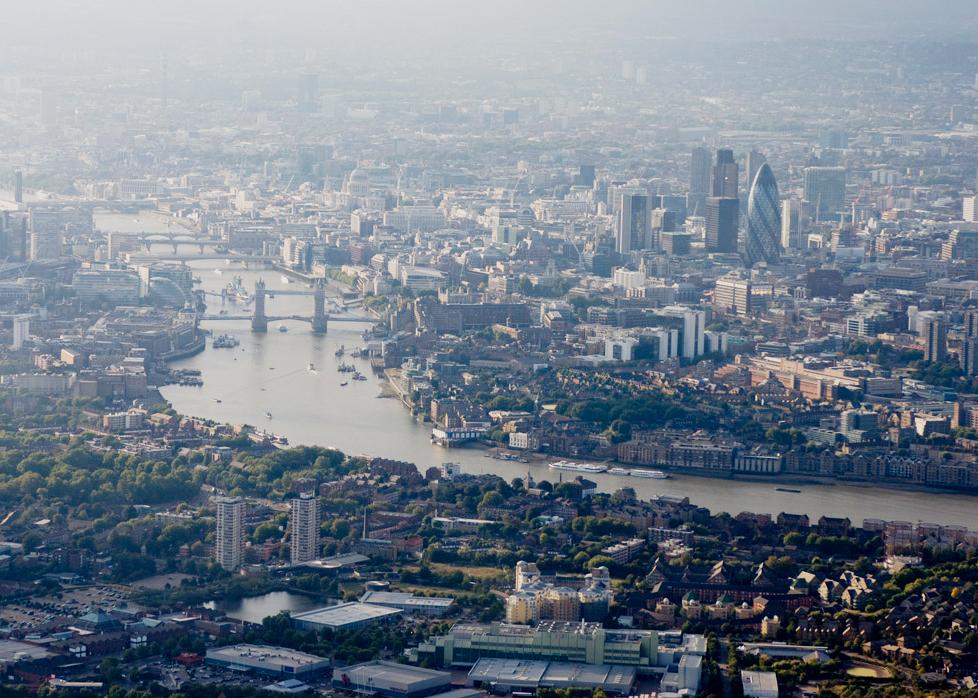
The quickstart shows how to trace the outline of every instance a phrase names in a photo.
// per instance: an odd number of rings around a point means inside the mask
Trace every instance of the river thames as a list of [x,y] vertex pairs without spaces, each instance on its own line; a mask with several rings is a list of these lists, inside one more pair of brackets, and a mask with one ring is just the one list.
[[[531,473],[534,479],[555,481],[558,475],[542,461],[529,464],[489,459],[481,449],[444,449],[430,444],[430,426],[417,423],[397,399],[383,398],[381,380],[373,375],[366,360],[344,359],[355,364],[368,380],[355,382],[336,370],[339,361],[334,354],[341,345],[350,350],[364,344],[359,335],[367,325],[330,320],[326,336],[314,336],[308,323],[293,320],[271,322],[267,334],[252,334],[248,320],[207,321],[202,325],[216,334],[231,333],[241,342],[235,349],[213,349],[209,343],[204,353],[173,363],[173,367],[201,370],[204,386],[165,386],[160,391],[179,413],[226,422],[251,424],[287,437],[290,443],[333,447],[350,454],[366,454],[414,462],[422,469],[448,461],[459,463],[467,474],[494,473],[508,480]],[[641,498],[656,495],[683,496],[716,512],[805,513],[814,519],[821,515],[847,517],[857,526],[866,518],[961,525],[978,530],[978,498],[966,495],[839,484],[793,484],[801,493],[777,492],[778,483],[673,475],[669,480],[652,480],[606,474],[588,475],[606,492],[630,485]],[[211,260],[190,263],[205,290],[216,293],[237,275],[251,291],[257,279],[263,278],[269,291],[302,288],[302,284],[287,284],[278,271],[245,269],[239,264]],[[99,215],[97,224],[104,230],[136,230],[149,232],[167,230],[162,218],[150,215],[133,216]],[[267,301],[267,315],[312,315],[312,297],[278,296]],[[208,295],[208,314],[216,315],[223,309],[230,315],[250,314],[251,308]]]

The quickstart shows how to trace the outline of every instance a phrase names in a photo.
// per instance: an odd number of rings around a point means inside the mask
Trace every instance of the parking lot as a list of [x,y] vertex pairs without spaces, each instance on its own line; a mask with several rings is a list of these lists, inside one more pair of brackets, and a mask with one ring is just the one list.
[[58,593],[35,597],[4,605],[0,609],[0,624],[10,630],[34,631],[67,618],[75,618],[96,610],[107,610],[118,607],[125,607],[135,611],[140,608],[131,603],[128,592],[124,588],[106,585],[67,588]]

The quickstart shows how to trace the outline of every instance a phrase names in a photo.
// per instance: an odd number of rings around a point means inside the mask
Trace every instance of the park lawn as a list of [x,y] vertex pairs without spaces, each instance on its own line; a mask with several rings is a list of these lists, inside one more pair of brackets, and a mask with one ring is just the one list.
[[506,576],[506,571],[500,568],[488,566],[463,566],[444,563],[432,563],[428,566],[434,571],[441,574],[459,571],[466,575],[475,579],[483,580],[499,578],[503,580]]

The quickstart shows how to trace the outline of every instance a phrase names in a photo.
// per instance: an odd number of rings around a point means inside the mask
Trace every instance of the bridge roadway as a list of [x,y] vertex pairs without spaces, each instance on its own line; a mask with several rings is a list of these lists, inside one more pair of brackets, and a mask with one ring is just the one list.
[[[327,315],[327,319],[332,321],[341,322],[369,323],[374,324],[380,322],[380,319],[361,316],[350,316],[341,314],[339,315]],[[202,321],[248,321],[252,320],[254,316],[250,314],[248,315],[214,315],[206,314],[198,317]],[[270,321],[295,320],[311,322],[311,316],[290,315],[286,316],[276,316],[266,315],[265,320]]]
[[280,257],[276,256],[262,255],[243,255],[226,252],[224,253],[186,254],[158,255],[153,255],[153,257],[161,261],[183,261],[206,260],[227,260],[245,262],[263,262],[268,263],[279,261]]

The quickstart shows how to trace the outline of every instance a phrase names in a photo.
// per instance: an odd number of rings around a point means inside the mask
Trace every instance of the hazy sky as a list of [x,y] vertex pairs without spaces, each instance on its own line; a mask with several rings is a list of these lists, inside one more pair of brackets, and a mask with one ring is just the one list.
[[201,41],[210,36],[217,46],[232,35],[275,41],[300,39],[308,45],[337,43],[345,49],[388,43],[412,43],[420,49],[440,41],[455,45],[460,36],[480,41],[510,35],[549,42],[567,34],[610,33],[623,40],[662,35],[744,38],[844,37],[848,39],[947,35],[974,40],[978,33],[978,2],[974,0],[614,0],[604,3],[587,0],[155,0],[46,0],[34,3],[5,3],[4,18],[30,23],[25,32],[16,32],[7,21],[7,35],[20,40],[94,46],[107,43]]

